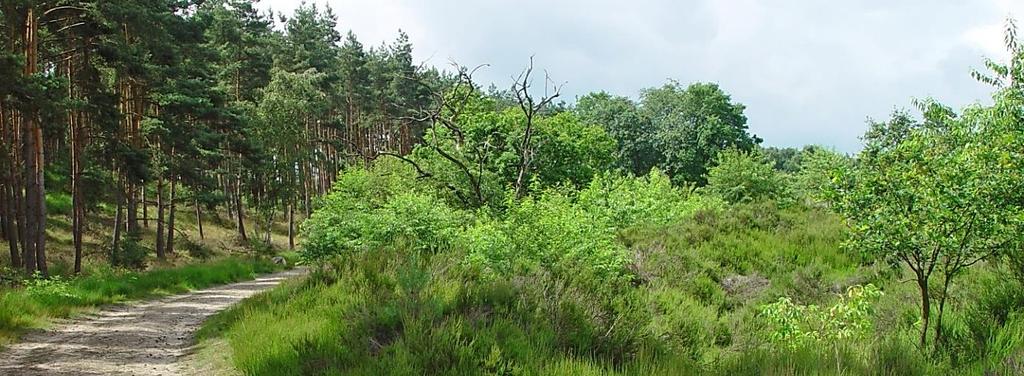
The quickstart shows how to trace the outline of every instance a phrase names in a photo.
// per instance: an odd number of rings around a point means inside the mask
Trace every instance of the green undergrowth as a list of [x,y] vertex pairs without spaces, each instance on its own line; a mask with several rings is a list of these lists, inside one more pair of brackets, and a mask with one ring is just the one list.
[[[289,283],[215,316],[200,332],[201,342],[227,341],[233,368],[250,375],[363,374],[440,374],[631,375],[705,373],[721,368],[744,372],[741,347],[755,345],[759,329],[745,325],[759,304],[783,295],[806,295],[803,301],[830,301],[833,280],[854,284],[855,275],[867,274],[854,261],[824,252],[837,244],[839,237],[812,235],[823,228],[830,234],[840,230],[836,220],[816,212],[784,210],[780,217],[761,212],[779,212],[774,207],[750,207],[740,209],[699,211],[682,223],[625,231],[612,241],[624,250],[629,278],[624,285],[596,285],[550,269],[524,267],[515,273],[498,273],[478,266],[473,252],[454,247],[432,253],[402,244],[331,260],[305,281]],[[824,254],[819,257],[794,258],[795,249],[818,249]],[[749,265],[729,262],[734,258],[726,250],[748,254]],[[755,279],[725,290],[724,279]],[[830,270],[826,277],[813,270]],[[605,290],[617,286],[612,295]]]
[[249,375],[677,375],[681,374],[744,375],[841,374],[870,375],[1014,374],[1024,370],[1024,289],[1006,268],[992,263],[973,268],[963,279],[973,281],[953,290],[944,327],[953,342],[937,352],[917,348],[918,317],[915,289],[903,271],[865,258],[844,246],[848,227],[822,206],[764,201],[728,204],[688,189],[674,187],[657,171],[646,177],[599,177],[583,190],[549,188],[496,208],[461,209],[409,184],[410,172],[386,165],[346,173],[303,228],[306,236],[301,256],[314,267],[309,278],[284,284],[215,316],[200,331],[200,342],[233,372]]
[[202,344],[221,338],[228,342],[233,366],[248,375],[288,375],[341,374],[364,375],[395,374],[576,374],[617,372],[636,374],[664,373],[677,368],[694,369],[694,362],[683,359],[673,366],[637,361],[646,355],[619,357],[615,343],[601,343],[605,333],[598,333],[594,324],[588,322],[585,304],[589,294],[583,291],[564,291],[559,294],[573,295],[554,305],[537,286],[555,287],[544,282],[532,285],[525,280],[483,280],[461,267],[457,252],[426,254],[390,249],[360,255],[348,260],[334,262],[304,280],[287,283],[221,313],[206,323],[198,335]]
[[[965,344],[985,343],[986,353],[976,353],[974,346],[945,354],[923,354],[915,345],[913,286],[901,282],[886,269],[862,266],[860,261],[837,253],[843,227],[833,216],[812,210],[746,206],[721,211],[697,212],[689,220],[676,224],[624,231],[616,241],[628,250],[631,281],[613,296],[542,269],[503,275],[482,273],[463,248],[427,251],[406,245],[391,246],[332,260],[305,280],[287,283],[216,316],[200,331],[201,344],[216,344],[216,351],[229,354],[226,364],[246,375],[425,374],[586,375],[673,375],[682,374],[749,375],[839,374],[870,375],[1014,374],[1013,354],[1022,354],[1021,293],[996,289],[1000,274],[980,268],[958,295],[977,297],[976,302],[957,304],[946,325]],[[862,338],[833,346],[809,341],[799,346],[774,346],[764,339],[769,333],[760,315],[763,306],[789,296],[795,304],[831,306],[843,290],[863,284],[877,284],[886,294],[871,308],[872,325]]]
[[98,268],[83,276],[72,278],[55,277],[50,279],[34,278],[26,279],[16,287],[0,287],[0,344],[9,343],[16,340],[19,335],[29,329],[45,327],[55,319],[68,317],[104,305],[180,293],[226,283],[253,279],[259,274],[271,272],[280,268],[265,260],[254,261],[249,259],[229,258],[211,262],[139,272],[108,268]]

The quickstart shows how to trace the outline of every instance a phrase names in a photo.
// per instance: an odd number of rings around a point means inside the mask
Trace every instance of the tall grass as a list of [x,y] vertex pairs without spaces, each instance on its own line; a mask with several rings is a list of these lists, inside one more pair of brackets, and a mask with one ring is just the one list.
[[[241,373],[255,375],[362,374],[492,374],[509,375],[842,374],[905,375],[1011,373],[1024,363],[1024,339],[1019,333],[1024,303],[1022,292],[998,293],[1000,280],[989,265],[972,269],[970,277],[978,283],[953,292],[944,325],[957,346],[917,348],[915,336],[918,326],[914,286],[903,283],[902,271],[843,247],[846,225],[826,209],[790,203],[781,207],[770,201],[728,205],[693,192],[677,189],[656,172],[643,178],[604,177],[582,190],[552,188],[494,209],[471,211],[451,206],[429,192],[406,189],[414,177],[410,171],[372,170],[348,172],[324,201],[324,206],[305,223],[304,257],[320,267],[307,281],[290,283],[217,315],[201,332],[203,341],[230,354],[230,364]],[[870,283],[886,293],[850,321],[839,320],[839,325],[809,325],[802,331],[808,341],[785,341],[764,307],[785,297],[797,307],[835,307],[848,287]],[[842,322],[857,323],[856,335],[837,333],[851,327]]]
[[0,344],[11,342],[28,329],[44,327],[56,318],[64,318],[97,306],[151,297],[174,294],[219,284],[251,279],[257,275],[275,270],[275,266],[267,261],[254,261],[230,258],[208,263],[138,272],[105,268],[99,269],[86,276],[69,279],[56,278],[50,279],[28,279],[22,287],[0,289]]
[[[739,322],[747,318],[761,295],[782,294],[793,284],[778,282],[779,290],[753,292],[748,302],[723,291],[722,278],[742,272],[758,272],[778,281],[793,279],[794,268],[785,271],[784,265],[795,263],[787,253],[802,247],[815,249],[823,255],[799,263],[832,265],[853,274],[857,264],[846,258],[827,255],[838,248],[838,236],[817,236],[804,232],[826,229],[831,233],[838,231],[839,222],[812,212],[792,212],[755,226],[747,221],[777,208],[749,208],[733,211],[710,210],[681,224],[627,231],[621,236],[640,283],[611,298],[596,290],[606,286],[573,282],[569,277],[540,269],[506,275],[480,272],[462,248],[426,251],[401,244],[347,255],[329,263],[306,281],[288,284],[244,302],[209,321],[201,332],[201,339],[225,339],[231,350],[233,366],[247,375],[351,374],[618,374],[631,375],[696,373],[711,369],[743,336],[753,336]],[[748,269],[738,268],[721,258],[738,242],[754,261]]]

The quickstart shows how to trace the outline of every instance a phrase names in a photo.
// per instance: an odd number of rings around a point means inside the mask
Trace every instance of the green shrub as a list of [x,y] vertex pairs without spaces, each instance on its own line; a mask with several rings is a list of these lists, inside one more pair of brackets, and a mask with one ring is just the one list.
[[779,174],[765,155],[757,151],[749,152],[733,149],[727,149],[719,152],[717,158],[717,165],[708,170],[707,179],[708,183],[705,189],[710,193],[721,198],[730,203],[737,203],[758,202],[766,200],[780,201],[788,199],[788,188]]
[[853,340],[862,339],[871,332],[873,303],[883,294],[875,285],[869,284],[865,286],[854,286],[849,288],[844,296],[829,308],[820,307],[816,305],[797,305],[787,298],[780,298],[777,302],[763,306],[759,316],[767,323],[767,338],[770,343],[796,347],[805,344],[809,345],[824,344],[834,345]]
[[819,147],[813,147],[805,150],[802,154],[798,171],[790,177],[794,195],[809,203],[823,205],[828,200],[823,194],[828,186],[833,184],[833,177],[837,169],[852,167],[853,159],[833,151]]
[[678,223],[698,210],[720,208],[722,204],[718,200],[693,194],[693,189],[688,187],[679,188],[674,186],[668,176],[656,169],[652,169],[647,176],[638,178],[613,175],[606,175],[595,178],[588,187],[578,193],[577,204],[593,216],[607,221],[617,229],[622,230],[633,227],[644,226],[658,226]]
[[322,260],[342,254],[376,249],[387,246],[408,245],[415,249],[425,251],[436,251],[448,247],[455,238],[466,217],[464,213],[454,210],[430,195],[419,193],[400,193],[393,196],[391,200],[378,207],[372,207],[355,209],[333,204],[345,198],[328,195],[324,207],[303,223],[303,230],[306,237],[301,255],[308,260]]
[[371,250],[390,245],[407,244],[418,250],[436,251],[450,245],[457,234],[457,229],[467,221],[467,214],[450,207],[431,193],[412,188],[413,173],[407,166],[385,161],[374,164],[370,169],[350,169],[340,176],[331,193],[322,199],[321,208],[302,224],[302,232],[305,238],[301,254],[306,260],[321,261],[343,254]]

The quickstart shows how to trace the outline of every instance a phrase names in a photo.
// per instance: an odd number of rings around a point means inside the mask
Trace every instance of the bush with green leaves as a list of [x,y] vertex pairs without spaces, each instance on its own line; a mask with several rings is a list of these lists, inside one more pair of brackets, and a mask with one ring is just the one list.
[[838,302],[827,308],[816,305],[796,305],[790,298],[784,297],[775,302],[762,307],[759,317],[766,323],[767,329],[766,337],[770,344],[794,347],[824,345],[836,346],[850,344],[849,341],[866,338],[871,333],[873,304],[884,294],[875,285],[870,284],[862,286],[853,286],[847,289],[846,294],[840,297]]
[[770,346],[783,347],[793,350],[804,348],[820,349],[824,346],[831,349],[835,355],[836,373],[842,373],[842,356],[839,352],[848,347],[861,347],[866,345],[864,341],[871,338],[873,325],[872,316],[874,304],[884,293],[872,284],[861,286],[850,286],[845,295],[840,296],[839,301],[827,308],[816,305],[795,305],[789,297],[782,297],[776,302],[763,306],[758,315],[763,321],[766,327],[766,338]]
[[838,183],[834,178],[839,174],[853,167],[853,159],[837,152],[820,147],[809,147],[802,151],[798,170],[790,176],[793,195],[810,204],[818,204],[827,203],[826,191],[830,185]]
[[568,111],[541,119],[537,124],[534,136],[538,147],[533,158],[536,172],[534,178],[540,187],[549,187],[565,183],[570,184],[577,188],[585,187],[593,177],[610,169],[613,163],[613,154],[615,150],[615,140],[611,138],[603,128],[597,125],[583,123],[577,116]]
[[47,301],[52,301],[66,299],[74,300],[79,298],[72,289],[68,281],[59,276],[55,276],[50,278],[44,278],[39,272],[24,281],[25,291],[26,294],[40,300]]
[[644,177],[632,177],[610,174],[596,177],[587,188],[580,191],[577,195],[577,203],[590,215],[605,221],[619,230],[637,226],[657,226],[676,223],[702,209],[713,209],[722,207],[721,201],[715,198],[697,195],[692,187],[675,187],[668,176],[655,167]]
[[336,183],[332,192],[322,199],[322,207],[303,223],[302,230],[305,237],[301,255],[308,260],[323,260],[349,252],[365,251],[399,243],[411,245],[414,249],[435,251],[449,245],[466,221],[466,213],[450,207],[442,200],[428,191],[412,189],[413,177],[409,167],[394,161],[384,160],[368,169],[352,169],[342,175]]
[[717,164],[708,171],[706,191],[730,203],[743,203],[767,200],[780,201],[788,198],[788,189],[780,174],[773,168],[772,164],[762,153],[755,151],[748,152],[737,149],[726,149],[718,153]]
[[620,278],[625,269],[626,259],[626,248],[616,240],[615,227],[606,219],[592,215],[579,206],[574,204],[571,197],[559,191],[549,190],[535,197],[528,197],[513,205],[508,211],[506,220],[510,239],[516,253],[563,278],[598,278],[603,281]]

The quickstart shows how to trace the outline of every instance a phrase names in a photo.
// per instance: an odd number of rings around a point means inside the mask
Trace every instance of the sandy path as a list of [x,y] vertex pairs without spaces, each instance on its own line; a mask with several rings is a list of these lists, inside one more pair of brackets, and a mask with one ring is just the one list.
[[193,334],[206,318],[245,298],[272,287],[286,279],[304,274],[304,270],[296,269],[261,277],[255,280],[216,287],[153,301],[109,307],[94,314],[60,323],[49,330],[29,334],[0,353],[0,375],[176,375],[180,373],[178,359],[189,353],[193,343]]

